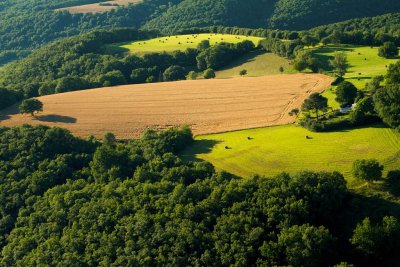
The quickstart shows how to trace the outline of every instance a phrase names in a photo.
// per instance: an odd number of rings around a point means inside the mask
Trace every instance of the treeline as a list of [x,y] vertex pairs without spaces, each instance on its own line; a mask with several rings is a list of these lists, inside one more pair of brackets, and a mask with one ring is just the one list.
[[55,42],[38,50],[28,57],[20,61],[5,66],[1,71],[2,79],[0,86],[6,89],[0,91],[0,95],[3,99],[0,103],[0,109],[13,103],[13,99],[29,98],[43,95],[108,86],[137,83],[169,81],[185,79],[190,70],[203,71],[210,68],[215,69],[222,67],[246,53],[254,49],[255,45],[250,41],[244,41],[238,44],[220,43],[212,47],[206,39],[198,49],[190,49],[168,53],[150,53],[142,56],[119,54],[104,54],[105,46],[110,43],[139,40],[144,40],[157,36],[158,32],[148,32],[129,29],[115,29],[110,31],[101,30]]
[[[77,35],[91,31],[95,29],[108,29],[116,27],[133,27],[138,28],[146,21],[162,12],[170,7],[163,0],[144,0],[142,3],[120,7],[109,12],[101,13],[71,14],[66,11],[60,12],[54,11],[54,9],[82,3],[99,2],[90,0],[86,1],[52,1],[52,4],[49,1],[18,0],[7,2],[3,10],[0,10],[0,51],[16,51],[36,49],[48,43],[61,38]],[[180,0],[171,0],[167,2],[172,5]],[[0,62],[2,64],[7,63],[7,59]]]
[[[400,12],[400,3],[396,0],[384,0],[384,4],[377,0],[369,0],[361,4],[356,0],[347,1],[289,0],[251,0],[246,2],[235,0],[209,0],[205,1],[187,0],[169,0],[166,4],[165,0],[145,0],[141,3],[133,5],[119,7],[109,12],[92,14],[71,14],[67,12],[55,12],[54,9],[68,6],[93,2],[92,0],[51,1],[16,0],[0,2],[0,51],[28,51],[37,48],[54,40],[84,33],[98,28],[107,29],[117,27],[132,27],[139,28],[145,25],[145,29],[155,29],[167,34],[172,34],[190,28],[217,25],[257,28],[263,28],[293,30],[303,30],[313,27],[356,17],[374,16],[390,12]],[[379,19],[370,19],[373,27],[382,25]],[[390,28],[394,21],[385,19]],[[368,31],[367,23],[360,25]],[[6,63],[9,59],[0,62],[2,64]]]
[[[400,11],[400,3],[396,0],[368,0],[361,2],[358,0],[327,0],[323,1],[317,0],[251,0],[246,2],[235,0],[207,0],[203,1],[191,0],[185,0],[173,6],[160,15],[146,23],[145,27],[149,28],[158,29],[167,34],[171,34],[178,30],[195,27],[200,27],[213,25],[236,26],[240,27],[280,29],[293,30],[304,30],[321,25],[342,21],[354,18],[375,16]],[[207,13],[207,17],[202,15]]]
[[275,177],[256,177],[241,179],[224,172],[216,172],[211,164],[204,162],[184,162],[176,155],[194,141],[189,128],[171,129],[164,132],[147,131],[140,140],[117,142],[112,134],[106,134],[102,142],[89,138],[85,140],[74,137],[66,130],[41,126],[23,126],[16,128],[0,128],[0,171],[3,178],[0,188],[1,214],[0,227],[2,239],[0,245],[1,254],[0,261],[3,266],[73,265],[86,266],[155,266],[178,265],[219,266],[232,265],[255,266],[332,266],[346,261],[339,266],[375,266],[379,264],[392,267],[399,263],[400,236],[400,224],[394,208],[377,199],[363,197],[350,192],[342,175],[338,173],[320,173],[304,172],[294,175],[282,174]]

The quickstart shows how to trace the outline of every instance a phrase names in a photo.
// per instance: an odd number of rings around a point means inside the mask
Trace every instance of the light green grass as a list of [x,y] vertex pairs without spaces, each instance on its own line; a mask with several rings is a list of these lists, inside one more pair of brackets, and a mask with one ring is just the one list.
[[[243,177],[247,177],[254,174],[273,175],[284,171],[289,173],[293,173],[304,170],[325,171],[338,171],[344,174],[350,184],[355,182],[351,174],[352,165],[355,160],[362,159],[375,158],[385,165],[385,171],[398,169],[400,165],[400,134],[391,129],[378,125],[346,131],[326,133],[313,133],[301,127],[293,125],[281,126],[247,130],[210,135],[196,137],[196,143],[182,154],[189,159],[194,157],[208,161],[215,165],[217,169],[224,170]],[[304,137],[308,135],[314,139],[308,140]],[[248,141],[248,137],[255,138]],[[227,145],[230,149],[225,149]]]
[[144,54],[146,53],[167,51],[185,50],[188,48],[196,48],[202,40],[209,40],[211,45],[223,42],[234,43],[238,43],[245,40],[250,40],[256,45],[258,45],[259,41],[264,38],[238,35],[222,34],[188,34],[190,35],[185,35],[169,36],[140,41],[133,42],[121,44],[115,44],[107,46],[107,50],[117,50],[122,48],[132,53]]
[[315,51],[323,60],[326,66],[328,65],[328,61],[329,57],[333,57],[335,51],[344,51],[347,55],[349,63],[349,68],[347,73],[344,78],[357,86],[357,88],[361,89],[365,87],[365,83],[369,81],[374,77],[380,75],[385,75],[387,71],[386,67],[395,62],[399,59],[386,59],[378,56],[378,47],[374,47],[343,45],[329,45],[324,47],[318,48]]
[[284,67],[284,73],[293,73],[295,72],[289,60],[285,58],[280,57],[272,53],[266,53],[262,51],[255,51],[249,53],[220,70],[216,72],[216,78],[226,78],[240,76],[239,72],[244,69],[248,70],[247,71],[247,76],[260,76],[269,75],[280,74],[279,67]]

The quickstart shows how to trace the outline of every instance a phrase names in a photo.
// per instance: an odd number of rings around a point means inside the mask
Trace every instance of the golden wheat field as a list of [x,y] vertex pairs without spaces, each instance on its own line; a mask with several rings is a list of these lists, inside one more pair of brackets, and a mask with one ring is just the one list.
[[114,132],[119,139],[137,138],[147,129],[163,129],[173,126],[190,125],[195,135],[202,134],[217,133],[236,130],[292,123],[296,120],[287,113],[293,108],[300,107],[305,98],[312,92],[321,92],[328,88],[333,78],[319,74],[294,74],[292,75],[282,75],[225,79],[186,81],[121,86],[80,91],[45,96],[38,98],[44,103],[44,111],[34,118],[29,115],[19,115],[17,105],[4,110],[0,114],[0,126],[13,126],[26,123],[31,124],[42,124],[67,128],[74,134],[84,137],[92,134],[100,138],[107,132]]
[[109,1],[98,3],[75,6],[57,9],[57,11],[67,11],[71,13],[71,14],[82,13],[97,13],[106,12],[116,8],[119,6],[125,6],[131,4],[136,4],[141,2],[144,0],[116,0],[112,1]]

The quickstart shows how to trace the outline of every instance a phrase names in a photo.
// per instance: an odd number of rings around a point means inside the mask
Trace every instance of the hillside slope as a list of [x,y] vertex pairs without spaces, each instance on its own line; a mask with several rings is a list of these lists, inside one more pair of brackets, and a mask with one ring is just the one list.
[[264,0],[260,1],[252,0],[247,1],[231,0],[185,0],[179,4],[170,8],[160,16],[147,23],[146,27],[160,29],[166,32],[172,32],[177,29],[210,25],[215,24],[230,26],[253,27],[262,27],[283,29],[298,30],[306,29],[325,24],[342,21],[353,18],[373,16],[400,11],[400,2],[396,0]]

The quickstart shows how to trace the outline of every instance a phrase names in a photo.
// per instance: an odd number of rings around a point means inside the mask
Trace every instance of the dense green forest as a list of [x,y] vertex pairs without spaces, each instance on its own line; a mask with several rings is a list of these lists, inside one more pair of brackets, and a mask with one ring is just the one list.
[[[203,162],[182,162],[176,154],[193,141],[189,128],[173,129],[158,133],[148,130],[141,139],[122,143],[116,141],[112,134],[106,134],[101,143],[91,138],[84,140],[74,137],[66,130],[41,126],[22,126],[15,128],[0,128],[0,146],[1,176],[0,197],[5,205],[1,207],[1,265],[6,266],[41,266],[45,265],[82,266],[190,266],[253,266],[331,266],[344,262],[365,266],[385,265],[396,266],[399,261],[400,237],[399,206],[377,198],[362,196],[349,191],[342,174],[304,172],[290,176],[285,173],[272,178],[260,177],[241,179],[224,172],[216,172],[210,163]],[[394,172],[390,178],[394,181],[400,177]]]
[[132,27],[139,28],[143,26],[147,29],[155,29],[166,33],[170,33],[192,27],[200,27],[213,25],[300,30],[357,17],[372,16],[400,11],[400,3],[396,0],[370,0],[366,1],[354,0],[349,1],[339,0],[324,1],[318,0],[251,0],[246,2],[234,0],[145,0],[140,4],[121,7],[106,13],[90,14],[71,14],[67,12],[58,12],[53,9],[67,6],[95,2],[94,0],[76,0],[38,1],[9,0],[0,2],[0,64],[24,57],[32,50],[56,39],[76,35],[96,29],[119,27]]

